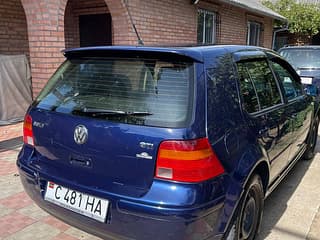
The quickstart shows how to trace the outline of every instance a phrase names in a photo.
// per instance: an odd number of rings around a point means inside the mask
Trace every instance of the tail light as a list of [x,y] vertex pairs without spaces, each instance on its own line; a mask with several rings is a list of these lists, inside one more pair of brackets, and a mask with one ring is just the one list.
[[156,171],[156,177],[158,178],[184,182],[198,182],[210,179],[224,173],[224,169],[216,155],[213,151],[207,138],[200,138],[202,139],[183,141],[165,141],[160,144],[157,160]]
[[25,144],[30,144],[28,145],[34,146],[34,140],[32,126],[32,118],[31,116],[27,114],[25,117],[24,121],[23,130],[23,140]]

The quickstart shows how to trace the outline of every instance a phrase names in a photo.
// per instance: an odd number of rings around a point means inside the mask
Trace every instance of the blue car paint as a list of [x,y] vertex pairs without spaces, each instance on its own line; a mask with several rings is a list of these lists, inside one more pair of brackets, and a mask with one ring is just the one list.
[[[131,238],[144,239],[148,239],[155,234],[152,226],[168,230],[161,232],[157,232],[157,237],[167,239],[187,239],[186,231],[192,233],[196,227],[203,223],[203,218],[209,215],[217,216],[223,206],[224,198],[224,193],[222,187],[226,181],[224,177],[216,179],[200,184],[182,184],[170,183],[160,180],[155,180],[146,195],[138,198],[104,192],[70,182],[60,178],[52,177],[52,171],[49,176],[45,174],[45,169],[37,170],[25,167],[29,163],[18,162],[23,185],[31,198],[47,211],[53,215],[64,220],[72,225],[83,228],[104,238],[115,234],[121,234],[125,228]],[[108,217],[107,224],[102,224],[56,206],[43,200],[47,179],[79,191],[85,192],[90,194],[108,199],[111,203],[110,215]],[[26,146],[19,156],[19,160],[23,158],[23,153],[28,155],[25,157],[28,158],[31,150]],[[213,230],[215,226],[213,221],[210,226]],[[35,172],[41,172],[41,174],[35,174]],[[207,237],[207,231],[203,237]],[[171,229],[173,224],[175,229]],[[35,160],[30,159],[31,163]],[[147,224],[148,228],[143,227]]]
[[[262,164],[270,168],[266,153],[258,143],[257,131],[248,128],[248,120],[241,109],[235,67],[231,60],[232,56],[231,52],[236,52],[244,48],[237,46],[221,47],[212,48],[206,47],[187,49],[173,49],[134,47],[110,47],[71,50],[64,53],[68,57],[74,57],[89,52],[112,51],[124,54],[164,54],[175,55],[190,58],[196,61],[194,103],[194,112],[190,126],[182,129],[170,129],[129,125],[79,117],[67,116],[38,109],[32,105],[28,112],[34,120],[66,128],[64,135],[55,135],[53,140],[49,138],[55,132],[47,132],[42,139],[37,139],[39,129],[34,128],[35,142],[43,141],[45,147],[32,149],[28,145],[24,145],[18,157],[17,164],[19,168],[23,185],[30,196],[38,205],[50,213],[70,224],[102,237],[114,236],[126,239],[194,239],[220,239],[235,215],[245,184],[257,166]],[[92,175],[90,167],[86,168],[63,169],[57,160],[61,151],[69,151],[76,155],[81,155],[90,159],[90,154],[84,153],[80,147],[71,150],[64,147],[73,143],[73,130],[77,124],[84,124],[94,129],[92,135],[101,135],[100,129],[108,129],[114,142],[118,142],[123,148],[130,147],[130,152],[139,152],[140,148],[129,145],[137,139],[155,143],[155,147],[150,154],[154,157],[161,141],[165,139],[190,139],[208,137],[216,154],[226,170],[225,174],[210,180],[200,183],[186,184],[154,179],[154,159],[150,162],[143,160],[143,164],[128,167],[119,163],[123,174],[119,182],[103,180],[109,178],[114,180],[114,176],[106,176],[101,173],[99,177]],[[100,223],[47,202],[43,200],[47,180],[49,180],[69,188],[107,199],[111,202],[107,223]],[[218,88],[223,98],[212,98],[214,102],[208,103],[208,90],[213,76],[209,74],[208,69],[215,68],[223,78],[218,83]],[[131,167],[139,168],[145,175],[141,180],[131,173]],[[213,114],[215,106],[227,106],[223,111]],[[255,47],[247,47],[246,50],[255,50]],[[96,141],[89,144],[102,144]],[[126,237],[122,237],[125,229]]]

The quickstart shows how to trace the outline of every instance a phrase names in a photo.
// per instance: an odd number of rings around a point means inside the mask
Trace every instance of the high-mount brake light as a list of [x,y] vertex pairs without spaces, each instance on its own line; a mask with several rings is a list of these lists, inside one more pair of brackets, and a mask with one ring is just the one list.
[[177,141],[173,140],[165,141],[160,144],[157,159],[156,172],[155,177],[170,180],[184,182],[198,182],[208,180],[224,173],[224,169],[216,155],[212,149],[210,144],[207,138],[200,138],[202,139]]
[[24,121],[23,130],[23,141],[24,143],[29,145],[34,146],[34,140],[32,126],[32,118],[31,116],[27,114],[25,117]]

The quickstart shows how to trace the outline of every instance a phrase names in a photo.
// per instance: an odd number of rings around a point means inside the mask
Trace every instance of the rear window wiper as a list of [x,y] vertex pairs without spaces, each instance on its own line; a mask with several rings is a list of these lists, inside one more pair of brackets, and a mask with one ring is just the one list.
[[98,116],[99,115],[116,115],[133,116],[144,116],[153,115],[152,113],[144,111],[126,111],[107,109],[89,108],[84,108],[80,110],[80,112],[85,113],[87,113]]

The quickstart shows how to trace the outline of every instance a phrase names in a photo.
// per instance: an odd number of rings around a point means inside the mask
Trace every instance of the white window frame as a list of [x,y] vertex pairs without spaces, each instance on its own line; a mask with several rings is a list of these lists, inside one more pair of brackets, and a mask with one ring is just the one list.
[[[260,38],[262,30],[262,24],[254,21],[248,21],[247,24],[247,45],[259,46],[260,44]],[[251,41],[253,37],[255,38],[254,43],[250,44]],[[252,29],[251,27],[253,26],[256,28]],[[253,33],[252,31],[253,30]],[[255,35],[252,35],[253,34]]]
[[[202,42],[199,42],[197,38],[197,41],[200,44],[215,44],[216,42],[216,23],[217,13],[215,12],[210,11],[202,9],[198,9],[198,14],[201,13],[205,14],[204,15],[203,20],[202,38]],[[206,23],[205,18],[206,20],[206,15],[211,15],[213,16],[212,29],[212,37],[211,41],[206,42]],[[199,23],[197,23],[198,25],[199,27]]]

